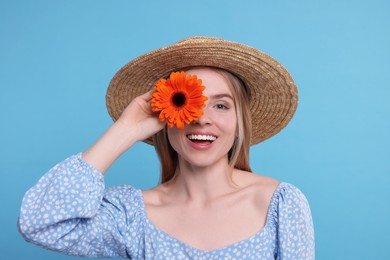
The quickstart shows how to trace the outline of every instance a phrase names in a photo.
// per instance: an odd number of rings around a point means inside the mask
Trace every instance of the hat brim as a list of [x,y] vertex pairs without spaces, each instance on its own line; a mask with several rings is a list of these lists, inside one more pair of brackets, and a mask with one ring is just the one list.
[[[252,119],[252,128],[251,145],[256,144],[273,136],[282,130],[289,122],[296,111],[298,100],[298,92],[293,79],[286,69],[278,62],[270,56],[256,49],[246,45],[217,38],[209,37],[191,37],[171,45],[153,51],[138,57],[127,64],[117,72],[111,81],[106,94],[106,104],[111,118],[116,121],[130,102],[136,97],[152,89],[158,79],[169,76],[171,72],[194,66],[208,66],[224,69],[232,73],[242,80],[251,93],[250,107]],[[152,139],[150,138],[144,141],[152,145]]]

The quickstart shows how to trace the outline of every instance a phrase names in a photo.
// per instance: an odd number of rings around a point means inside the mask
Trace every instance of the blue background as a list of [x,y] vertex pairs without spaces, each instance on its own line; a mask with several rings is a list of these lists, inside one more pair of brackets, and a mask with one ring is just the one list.
[[[0,131],[1,215],[0,250],[2,259],[66,259],[73,258],[44,250],[25,242],[15,228],[22,196],[50,167],[68,156],[84,150],[96,140],[112,122],[105,109],[105,91],[113,75],[127,62],[144,53],[194,35],[204,35],[220,37],[256,47],[276,58],[291,72],[299,88],[300,98],[298,111],[289,126],[278,135],[251,149],[251,163],[255,172],[293,183],[305,193],[311,205],[315,226],[317,259],[384,259],[390,255],[390,210],[389,201],[390,171],[389,163],[390,131],[390,31],[389,0],[346,1],[340,0],[314,1],[310,0],[240,1],[121,1],[84,0],[42,1],[0,0]],[[108,186],[126,183],[142,188],[152,187],[158,182],[159,164],[153,148],[140,142],[116,162],[107,175],[106,180]]]

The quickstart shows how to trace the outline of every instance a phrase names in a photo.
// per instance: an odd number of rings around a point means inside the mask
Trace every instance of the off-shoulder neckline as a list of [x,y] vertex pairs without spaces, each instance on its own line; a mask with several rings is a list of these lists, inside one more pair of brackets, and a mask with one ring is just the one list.
[[265,225],[259,230],[248,238],[217,248],[209,250],[205,250],[199,249],[184,242],[180,240],[154,225],[152,221],[148,218],[145,205],[143,193],[141,189],[137,189],[140,197],[141,205],[140,211],[144,220],[145,220],[146,224],[161,234],[169,238],[175,242],[187,248],[197,251],[205,253],[209,253],[224,250],[231,247],[235,247],[250,241],[263,233],[268,229],[273,228],[273,215],[275,211],[275,207],[277,206],[277,202],[278,196],[283,188],[289,184],[284,182],[280,182],[275,189],[271,197],[270,202],[268,208],[266,220]]

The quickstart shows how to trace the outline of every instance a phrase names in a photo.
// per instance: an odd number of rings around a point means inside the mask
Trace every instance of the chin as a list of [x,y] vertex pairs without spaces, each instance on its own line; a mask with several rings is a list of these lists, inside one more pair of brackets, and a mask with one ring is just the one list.
[[224,161],[226,161],[226,164],[228,164],[228,160],[227,155],[219,158],[217,158],[209,154],[208,155],[204,154],[203,154],[199,156],[197,155],[191,155],[191,157],[189,158],[183,158],[185,162],[192,166],[193,167],[197,167],[201,168],[208,167],[215,165]]

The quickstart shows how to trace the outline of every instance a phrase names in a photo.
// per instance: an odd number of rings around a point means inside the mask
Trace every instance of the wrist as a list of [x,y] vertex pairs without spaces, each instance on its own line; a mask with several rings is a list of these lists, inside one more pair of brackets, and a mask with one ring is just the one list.
[[118,148],[124,151],[131,147],[134,143],[135,143],[140,140],[137,136],[137,128],[133,126],[127,124],[121,121],[117,120],[107,131],[105,134],[109,138],[111,143]]

